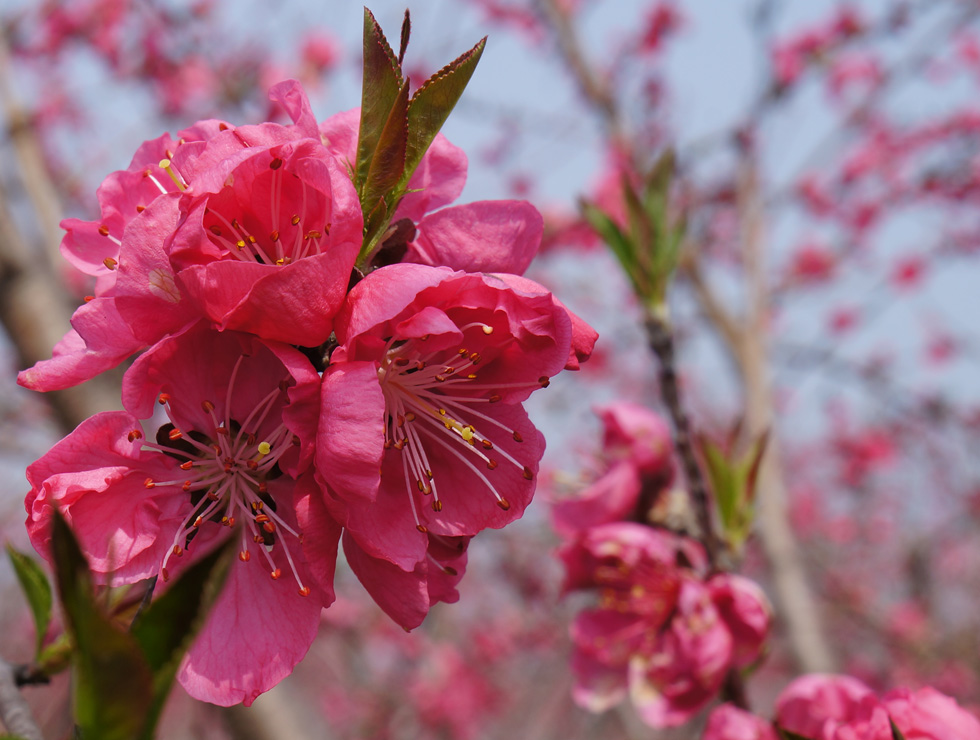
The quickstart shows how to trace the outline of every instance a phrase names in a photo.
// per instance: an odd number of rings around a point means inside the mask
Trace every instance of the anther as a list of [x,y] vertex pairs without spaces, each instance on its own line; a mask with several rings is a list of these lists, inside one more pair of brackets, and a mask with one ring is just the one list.
[[408,365],[410,361],[406,358],[400,357],[395,359],[394,364],[399,367],[404,367]]
[[169,573],[167,569],[168,568],[163,567],[162,569],[161,567],[161,575],[164,582],[168,581],[169,579]]
[[309,596],[311,592],[310,588],[305,586],[302,586],[298,591],[299,595],[303,597]]
[[534,476],[532,470],[528,467],[524,465],[523,472],[523,477],[527,480],[532,480]]
[[483,448],[489,450],[489,449],[493,449],[493,445],[491,441],[488,439],[483,439],[481,442]]
[[106,257],[103,261],[103,263],[107,269],[111,270],[115,269],[118,263],[114,258],[110,257]]
[[222,232],[220,228],[217,224],[212,224],[209,228],[214,235],[219,237],[222,236]]
[[152,478],[146,478],[144,482],[144,487],[147,489],[153,489],[156,485]]
[[133,442],[142,438],[144,436],[140,430],[133,430],[129,432],[128,437],[129,442]]
[[522,436],[519,432],[515,431],[514,430],[513,437],[514,441],[517,442],[523,442],[523,438]]
[[239,553],[239,559],[243,562],[248,562],[250,559],[250,553],[248,550],[244,550]]
[[475,352],[470,354],[469,358],[471,362],[475,365],[479,363],[482,358],[480,354]]
[[106,237],[109,235],[109,231],[108,227],[104,224],[103,224],[99,226],[98,232],[99,234]]
[[277,568],[276,569],[270,572],[270,575],[273,580],[278,580],[281,576],[281,569]]
[[181,463],[179,467],[183,470],[190,470],[193,466],[193,462],[192,460],[188,460],[183,463]]
[[424,526],[426,525],[418,524],[416,528],[420,532],[424,534],[428,532],[427,527]]
[[279,169],[283,163],[283,159],[276,157],[270,163],[270,169],[275,170]]
[[255,517],[256,522],[261,524],[270,521],[270,518],[264,514],[260,514]]
[[86,303],[90,302],[95,299],[95,295],[89,295],[91,296],[86,296],[85,295],[84,300]]
[[272,231],[269,236],[270,241],[274,242],[278,241],[280,236],[279,231],[275,230],[277,231]]
[[440,500],[433,500],[432,507],[433,511],[438,512],[442,511],[443,506],[443,502]]
[[138,205],[134,208],[138,214],[143,212],[146,208],[146,206],[142,205]]
[[291,224],[295,226],[299,224],[300,223],[300,219],[298,215],[293,215],[291,218]]
[[502,397],[501,398],[500,394],[494,393],[488,399],[490,403],[495,403],[500,401]]
[[172,441],[179,440],[183,436],[181,430],[174,428],[168,432],[168,438]]
[[494,331],[493,327],[488,325],[484,325],[482,328],[483,333],[486,335],[491,335]]
[[494,459],[490,458],[487,463],[487,467],[489,470],[493,470],[497,468],[498,466],[498,462]]
[[276,529],[275,525],[272,521],[268,521],[262,525],[262,529],[266,532],[270,534],[274,533]]
[[178,557],[182,555],[183,551],[180,545],[175,544],[173,547],[172,551],[174,555]]
[[497,501],[497,505],[503,510],[505,511],[509,510],[510,506],[509,502],[506,498],[502,498]]
[[210,413],[214,411],[215,407],[214,403],[208,400],[204,400],[201,404],[202,408],[206,413]]
[[458,575],[458,571],[450,566],[443,566],[443,571],[447,574],[454,577]]
[[158,398],[158,404],[165,405],[169,402],[170,398],[169,394],[165,393],[161,393]]
[[409,411],[405,415],[405,420],[409,422],[415,421],[416,417],[415,413]]
[[199,528],[203,522],[203,516],[199,515],[195,520],[192,527]]
[[541,376],[538,381],[542,388],[547,388],[550,384],[550,379],[546,376]]
[[192,485],[192,481],[188,480],[183,483],[181,487],[183,491],[187,492],[191,490]]

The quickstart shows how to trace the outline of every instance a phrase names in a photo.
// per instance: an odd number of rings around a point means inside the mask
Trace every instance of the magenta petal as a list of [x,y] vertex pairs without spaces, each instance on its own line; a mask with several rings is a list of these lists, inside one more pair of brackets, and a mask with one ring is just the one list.
[[324,254],[306,258],[282,267],[226,260],[192,266],[180,272],[179,279],[182,286],[201,303],[204,313],[222,328],[247,331],[267,339],[305,346],[318,346],[329,338],[332,328],[332,319],[343,299],[351,264],[333,254]]
[[345,533],[343,538],[345,556],[352,570],[373,599],[389,617],[405,629],[413,629],[421,624],[428,612],[430,604],[426,585],[427,563],[425,559],[415,564],[414,570],[406,571],[385,559],[374,557],[363,550],[349,533]]
[[543,231],[543,220],[536,208],[524,201],[483,201],[444,209],[427,216],[418,224],[418,237],[410,246],[405,261],[440,266],[471,272],[502,272],[523,274],[537,252]]
[[377,366],[371,362],[350,362],[331,366],[325,371],[321,391],[321,407],[316,458],[317,478],[340,493],[342,498],[361,499],[372,502],[377,495],[384,440],[384,401],[377,374]]
[[600,478],[573,498],[557,501],[553,506],[552,518],[557,531],[564,536],[570,536],[594,526],[622,520],[636,507],[641,488],[641,481],[636,467],[628,461],[621,461],[613,466]]
[[455,201],[461,193],[466,181],[467,159],[463,150],[450,143],[443,134],[437,134],[408,184],[408,192],[399,205],[391,222],[407,217],[417,224],[424,215]]
[[296,582],[289,574],[288,564],[276,562],[284,570],[280,580],[272,580],[263,561],[254,559],[247,563],[237,561],[233,564],[225,586],[202,631],[188,653],[178,674],[178,680],[192,697],[224,706],[240,703],[250,705],[257,696],[271,688],[288,675],[307,652],[319,627],[322,602],[315,591],[309,596],[300,596]]
[[308,564],[307,570],[319,588],[326,595],[326,606],[333,602],[335,594],[333,585],[336,567],[337,551],[341,533],[341,527],[330,515],[325,507],[320,489],[313,479],[312,473],[308,473],[297,480],[296,487],[297,504],[296,509],[298,523],[303,535],[303,552]]
[[597,660],[590,655],[576,650],[572,657],[571,666],[576,680],[572,695],[576,704],[592,712],[603,712],[618,704],[626,697],[627,687],[626,668],[622,666],[610,666]]
[[74,386],[118,365],[124,359],[144,346],[143,342],[134,336],[120,313],[115,300],[110,298],[97,298],[78,308],[72,318],[73,328],[55,345],[51,359],[40,361],[32,367],[19,373],[18,384],[39,391],[59,390]]
[[269,98],[282,106],[293,121],[297,131],[300,135],[310,138],[319,138],[317,123],[308,99],[299,82],[293,78],[276,84],[270,89]]

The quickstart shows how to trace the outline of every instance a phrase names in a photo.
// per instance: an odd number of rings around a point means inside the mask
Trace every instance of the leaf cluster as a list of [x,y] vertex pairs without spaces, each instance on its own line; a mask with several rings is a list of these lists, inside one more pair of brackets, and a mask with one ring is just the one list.
[[410,34],[410,17],[407,10],[401,30],[399,54],[395,55],[373,14],[365,8],[364,18],[362,99],[356,159],[353,168],[353,180],[359,196],[364,220],[364,240],[357,266],[364,272],[383,243],[394,212],[408,190],[408,183],[429,147],[461,96],[484,50],[486,38],[430,77],[410,96],[410,79],[403,75],[402,65]]
[[675,157],[672,150],[666,150],[637,186],[627,173],[621,177],[621,190],[628,223],[623,225],[593,202],[582,200],[580,206],[583,218],[609,247],[622,266],[644,306],[659,316],[666,316],[666,291],[678,262],[686,228],[686,221],[683,215],[678,217],[671,213],[670,193],[675,171]]

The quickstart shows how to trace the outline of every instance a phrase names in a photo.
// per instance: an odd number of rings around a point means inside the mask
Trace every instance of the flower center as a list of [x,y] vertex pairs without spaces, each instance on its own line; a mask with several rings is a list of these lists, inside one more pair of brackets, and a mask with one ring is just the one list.
[[[272,157],[267,170],[262,171],[246,182],[237,182],[234,174],[230,175],[221,192],[211,197],[204,218],[204,225],[210,235],[211,241],[233,258],[241,261],[283,266],[302,258],[323,253],[330,230],[330,223],[324,223],[327,207],[324,195],[293,173],[285,171],[282,158]],[[268,210],[258,207],[253,199],[256,192],[269,193]]]
[[[462,347],[428,352],[425,346],[429,336],[400,341],[390,338],[378,373],[385,403],[385,449],[395,449],[400,453],[406,486],[417,529],[424,534],[428,529],[420,522],[415,496],[431,497],[431,509],[438,513],[444,509],[430,460],[434,444],[440,457],[449,456],[470,470],[486,487],[499,507],[506,511],[512,504],[499,493],[491,478],[501,461],[517,468],[526,480],[533,480],[532,469],[492,442],[488,435],[506,434],[516,442],[524,442],[521,434],[492,416],[477,409],[502,401],[499,390],[515,387],[526,388],[526,383],[488,385],[479,383],[480,354]],[[464,332],[479,327],[485,335],[493,334],[493,328],[479,321],[460,328]],[[548,378],[541,378],[535,387],[547,385]]]
[[160,574],[165,582],[169,577],[168,564],[172,556],[180,557],[207,521],[233,529],[238,522],[241,541],[239,558],[243,563],[251,560],[252,551],[256,550],[268,565],[271,577],[277,581],[282,575],[271,554],[277,545],[283,553],[302,596],[309,595],[310,589],[303,584],[286,541],[286,535],[301,544],[302,538],[276,511],[276,502],[270,494],[268,482],[283,475],[278,466],[279,459],[299,440],[281,423],[261,438],[256,434],[287,389],[285,381],[259,401],[241,423],[230,417],[232,392],[243,357],[240,357],[233,370],[226,399],[224,418],[218,416],[214,401],[204,399],[200,405],[213,424],[207,432],[198,430],[182,431],[174,418],[170,394],[161,393],[158,399],[172,421],[158,431],[156,444],[146,441],[142,445],[181,460],[178,476],[172,480],[158,481],[148,477],[144,484],[148,488],[167,486],[178,487],[189,494],[191,506],[174,537],[173,545],[161,563]]

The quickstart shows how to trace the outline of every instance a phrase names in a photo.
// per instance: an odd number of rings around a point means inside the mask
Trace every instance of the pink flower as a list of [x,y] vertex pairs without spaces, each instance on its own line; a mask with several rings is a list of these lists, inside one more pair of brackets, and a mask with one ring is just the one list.
[[777,736],[770,723],[757,716],[726,703],[717,707],[710,713],[702,740],[778,740]]
[[[438,134],[408,183],[408,194],[403,198],[391,220],[392,230],[382,247],[378,265],[406,262],[448,267],[469,272],[505,272],[522,275],[539,249],[543,232],[543,220],[537,209],[525,201],[507,200],[483,201],[445,208],[459,197],[466,180],[467,160],[464,153]],[[359,110],[355,109],[331,117],[321,124],[320,131],[328,149],[343,162],[355,161]]]
[[[516,276],[469,275],[442,268],[401,264],[382,268],[368,275],[352,290],[335,326],[339,344],[324,375],[316,464],[329,512],[346,526],[345,550],[356,546],[366,556],[392,566],[417,578],[442,572],[444,557],[433,552],[433,545],[470,537],[486,527],[501,527],[520,516],[530,500],[544,440],[528,419],[520,403],[569,363],[573,339],[572,323],[566,311],[541,286]],[[385,581],[376,568],[366,585],[374,594]],[[358,553],[353,556],[362,566],[369,563]],[[404,627],[415,620],[402,615]],[[586,355],[592,345],[577,350]]]
[[914,692],[907,689],[900,689],[889,692],[882,697],[882,702],[889,715],[908,740],[972,740],[980,737],[980,722],[976,717],[959,706],[955,700],[930,687],[927,687]]
[[[291,347],[232,332],[217,333],[200,322],[154,346],[138,359],[124,377],[123,400],[128,411],[102,413],[88,420],[29,468],[28,531],[38,552],[48,555],[52,511],[61,510],[75,531],[96,573],[104,574],[112,585],[131,583],[158,574],[165,580],[230,536],[240,539],[240,554],[218,602],[180,669],[179,680],[193,697],[220,704],[249,703],[288,674],[306,652],[316,632],[321,609],[334,599],[331,582],[340,527],[328,520],[300,530],[297,515],[317,493],[310,468],[317,421],[318,375],[303,355]],[[170,420],[147,440],[139,419],[148,419],[159,402]],[[317,554],[309,565],[303,552]]]
[[768,635],[772,616],[772,608],[764,592],[754,581],[736,574],[725,573],[714,576],[708,580],[707,585],[713,602],[721,618],[725,623],[734,640],[732,663],[737,668],[745,668],[756,662],[759,658]]
[[672,475],[671,453],[673,448],[669,428],[661,418],[647,409],[629,402],[615,402],[597,410],[604,426],[603,455],[611,464],[607,471],[597,480],[573,498],[557,501],[553,506],[552,514],[555,527],[563,535],[571,535],[597,525],[618,521],[646,521],[647,511],[641,509],[649,507],[657,493],[670,482]]
[[[291,114],[294,125],[265,124],[233,128],[217,122],[203,122],[193,129],[199,137],[174,149],[173,158],[146,177],[160,183],[160,192],[125,224],[115,257],[106,257],[105,266],[116,273],[115,282],[101,279],[96,297],[78,309],[72,319],[73,328],[56,347],[52,357],[21,373],[19,383],[37,390],[53,390],[72,386],[118,364],[128,356],[204,316],[223,329],[243,330],[278,341],[314,347],[329,338],[333,315],[343,299],[360,241],[361,221],[359,204],[352,185],[330,154],[320,145],[315,120],[299,84],[292,81],[275,86],[271,96]],[[161,184],[165,178],[177,186],[173,193]],[[124,209],[118,198],[103,206]]]
[[[706,566],[704,553],[694,541],[635,523],[618,523],[593,527],[578,541],[565,546],[560,553],[566,567],[565,590],[596,588],[599,593],[599,608],[582,612],[571,626],[575,652],[572,665],[577,681],[572,695],[578,704],[593,711],[605,710],[629,694],[645,722],[655,727],[671,726],[685,722],[713,698],[731,664],[733,639],[713,603],[708,589],[696,577]],[[685,562],[691,567],[680,567],[677,562]]]
[[779,727],[816,740],[833,740],[837,728],[858,717],[863,700],[874,695],[870,688],[852,677],[839,675],[809,674],[796,679],[787,686],[776,700],[776,721]]

